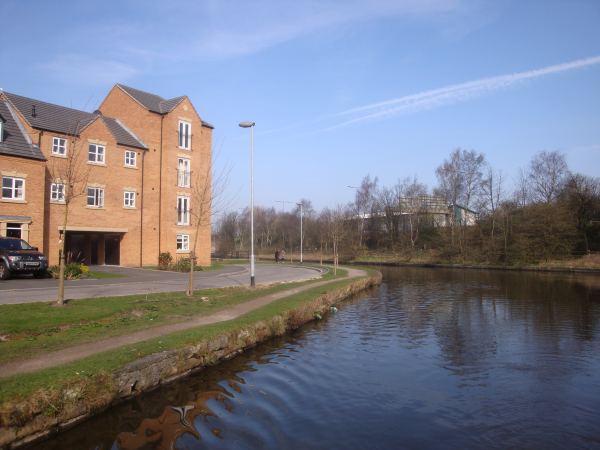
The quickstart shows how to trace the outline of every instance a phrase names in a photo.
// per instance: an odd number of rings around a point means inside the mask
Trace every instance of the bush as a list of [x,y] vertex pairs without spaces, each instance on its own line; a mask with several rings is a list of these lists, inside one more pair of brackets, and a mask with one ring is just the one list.
[[[89,267],[81,263],[73,262],[65,265],[65,279],[69,280],[82,278],[83,277],[87,277],[89,274]],[[53,278],[58,279],[59,277],[60,269],[58,265],[53,266],[49,267],[48,271]]]
[[159,254],[159,262],[158,266],[160,270],[168,270],[171,265],[173,261],[173,258],[170,252],[163,252]]
[[173,270],[181,272],[186,272],[190,270],[190,258],[184,257],[179,259],[178,259],[173,268]]

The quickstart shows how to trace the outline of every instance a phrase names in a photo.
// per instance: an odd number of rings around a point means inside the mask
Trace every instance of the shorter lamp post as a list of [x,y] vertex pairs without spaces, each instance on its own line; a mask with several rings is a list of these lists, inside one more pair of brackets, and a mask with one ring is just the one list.
[[300,263],[304,262],[303,261],[303,203],[301,202],[296,204],[300,207]]
[[253,134],[253,130],[256,122],[245,121],[247,122],[240,122],[239,126],[243,128],[250,128],[251,133],[250,150],[250,198],[251,220],[251,240],[250,269],[250,286],[255,288],[255,268],[254,245],[254,187],[253,164],[254,143]]

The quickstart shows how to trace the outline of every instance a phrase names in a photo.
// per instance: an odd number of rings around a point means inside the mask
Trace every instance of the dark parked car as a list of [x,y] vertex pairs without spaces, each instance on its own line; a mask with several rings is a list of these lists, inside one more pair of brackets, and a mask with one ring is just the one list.
[[0,279],[8,279],[13,274],[32,274],[37,278],[41,278],[46,275],[48,267],[48,261],[46,257],[34,247],[30,246],[26,241],[16,238],[4,237],[0,237]]

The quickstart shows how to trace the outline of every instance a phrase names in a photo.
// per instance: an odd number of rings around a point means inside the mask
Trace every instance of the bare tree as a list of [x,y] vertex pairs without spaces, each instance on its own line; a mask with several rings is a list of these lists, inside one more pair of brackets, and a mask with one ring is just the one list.
[[[483,175],[482,171],[485,164],[485,156],[481,153],[477,153],[473,150],[456,149],[451,153],[450,158],[437,168],[436,173],[439,184],[437,192],[445,197],[454,210],[457,204],[466,208],[470,208],[471,204],[480,193]],[[451,223],[452,242],[454,245],[455,235],[455,225],[454,214],[452,214]]]
[[583,242],[583,246],[586,253],[590,253],[590,238],[589,233],[593,235],[591,226],[592,220],[600,215],[600,179],[579,174],[575,174],[570,176],[561,195],[564,199],[569,207],[569,211],[573,214],[576,220],[577,229]]
[[485,158],[482,153],[478,153],[473,150],[456,149],[451,153],[450,158],[436,169],[436,173],[439,183],[438,192],[445,197],[448,202],[453,205],[459,204],[466,208],[470,208],[472,204],[481,191],[481,184],[483,177],[483,169],[485,165]]
[[425,185],[419,182],[416,177],[411,178],[407,178],[398,184],[397,192],[401,195],[399,202],[401,211],[408,220],[409,230],[409,234],[411,245],[411,250],[414,250],[415,246],[420,234],[422,214],[424,196],[428,193]]
[[58,305],[64,305],[64,290],[66,257],[65,252],[66,235],[68,226],[70,207],[73,200],[85,194],[90,172],[90,168],[86,163],[87,158],[80,145],[79,133],[77,132],[70,135],[67,139],[68,143],[65,158],[53,158],[49,168],[49,172],[53,190],[52,194],[56,200],[64,205],[63,220],[59,242],[59,280],[58,293],[56,303]]
[[225,204],[224,193],[228,178],[229,170],[228,166],[226,166],[213,176],[212,170],[215,160],[209,160],[205,167],[195,175],[191,184],[191,207],[189,212],[191,219],[190,223],[194,229],[193,236],[193,246],[190,255],[190,266],[186,296],[193,296],[194,289],[193,280],[193,275],[196,261],[197,247],[201,230],[206,227],[210,227],[212,218],[224,210]]
[[497,212],[500,205],[504,198],[503,183],[503,179],[502,172],[496,171],[490,166],[488,167],[487,173],[481,184],[482,190],[482,196],[480,204],[480,210],[485,210],[491,218],[491,234],[490,238],[493,248]]
[[531,197],[530,191],[531,191],[529,179],[527,174],[520,168],[518,177],[516,183],[516,188],[513,196],[516,203],[519,207],[523,207],[527,205],[530,201]]
[[378,178],[371,179],[370,175],[368,175],[362,179],[360,187],[356,190],[354,206],[355,206],[356,212],[359,218],[359,248],[362,248],[363,244],[363,239],[365,220],[368,214],[374,213],[374,207],[376,203],[376,198]]
[[564,186],[569,174],[568,167],[564,155],[557,151],[548,152],[543,151],[536,154],[531,161],[528,175],[531,185],[531,191],[534,201],[550,203],[556,199]]

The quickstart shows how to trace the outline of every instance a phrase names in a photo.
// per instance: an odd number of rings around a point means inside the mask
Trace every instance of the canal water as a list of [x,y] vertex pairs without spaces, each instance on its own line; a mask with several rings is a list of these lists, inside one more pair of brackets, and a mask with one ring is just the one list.
[[135,399],[34,448],[39,449],[145,449],[290,449],[515,448],[600,448],[600,276],[441,269],[385,268],[383,284],[340,305],[338,312],[280,339],[274,340],[225,363]]

